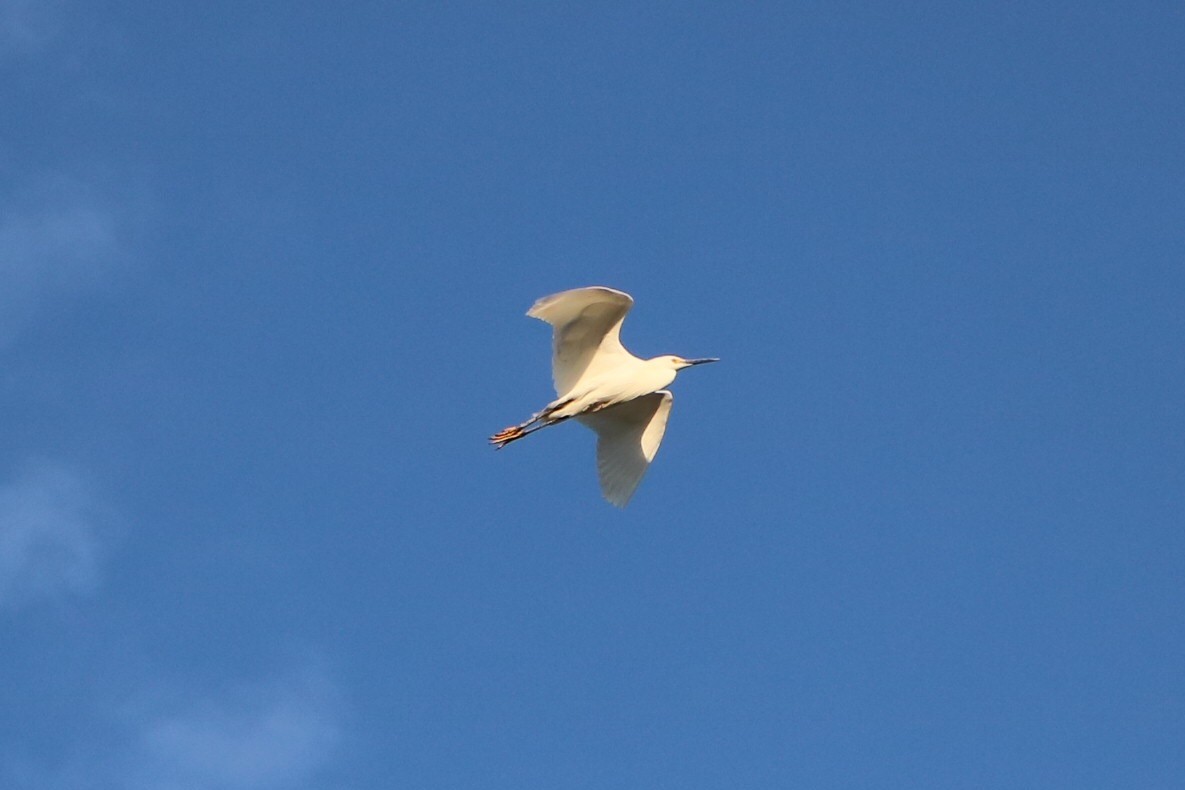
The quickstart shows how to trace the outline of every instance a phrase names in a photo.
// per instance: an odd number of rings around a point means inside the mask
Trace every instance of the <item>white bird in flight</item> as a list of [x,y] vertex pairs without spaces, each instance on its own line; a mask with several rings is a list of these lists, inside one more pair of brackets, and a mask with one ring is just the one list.
[[715,358],[687,359],[669,354],[644,361],[624,349],[618,334],[634,299],[624,292],[605,287],[586,287],[558,293],[539,299],[526,314],[553,326],[553,380],[558,397],[524,423],[503,429],[488,440],[499,449],[538,430],[574,418],[597,433],[597,467],[603,495],[610,503],[623,508],[629,501],[658,450],[664,434],[674,396],[664,388],[673,382],[678,371],[689,366],[719,361]]

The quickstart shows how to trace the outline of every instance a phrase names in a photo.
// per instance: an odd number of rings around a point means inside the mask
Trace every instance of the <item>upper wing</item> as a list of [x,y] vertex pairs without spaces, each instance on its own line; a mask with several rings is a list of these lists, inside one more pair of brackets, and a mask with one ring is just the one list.
[[597,465],[602,492],[606,499],[618,507],[624,507],[629,501],[656,454],[665,432],[673,398],[669,391],[661,390],[598,412],[577,417],[579,421],[598,433],[597,454]]
[[562,396],[569,392],[586,373],[596,373],[599,368],[612,364],[614,356],[629,355],[620,342],[619,335],[621,323],[633,304],[633,299],[626,293],[604,287],[588,287],[558,293],[538,300],[526,314],[553,325],[553,379],[558,396]]

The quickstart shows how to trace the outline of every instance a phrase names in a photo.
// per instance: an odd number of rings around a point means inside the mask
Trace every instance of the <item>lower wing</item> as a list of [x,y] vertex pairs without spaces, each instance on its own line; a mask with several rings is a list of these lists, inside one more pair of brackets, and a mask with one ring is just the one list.
[[597,467],[603,495],[610,503],[623,508],[629,501],[657,452],[664,435],[673,400],[672,394],[664,389],[594,413],[575,418],[598,434],[597,453]]

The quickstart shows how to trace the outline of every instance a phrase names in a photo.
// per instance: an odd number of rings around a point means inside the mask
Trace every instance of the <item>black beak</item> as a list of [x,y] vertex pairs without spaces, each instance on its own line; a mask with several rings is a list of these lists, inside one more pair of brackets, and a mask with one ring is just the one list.
[[688,366],[692,366],[697,365],[715,362],[719,361],[719,358],[702,358],[698,359],[686,360]]

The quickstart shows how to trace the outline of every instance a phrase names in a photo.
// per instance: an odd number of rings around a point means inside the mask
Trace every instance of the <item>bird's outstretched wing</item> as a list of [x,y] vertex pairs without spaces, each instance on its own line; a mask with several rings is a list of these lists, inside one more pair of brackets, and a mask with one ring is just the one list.
[[669,391],[661,390],[598,412],[577,417],[578,421],[598,433],[597,452],[597,464],[602,493],[607,500],[618,507],[624,507],[629,501],[656,454],[665,432],[673,398]]
[[553,326],[553,379],[558,397],[565,395],[586,375],[595,375],[600,371],[612,367],[623,356],[630,356],[620,342],[619,334],[621,323],[633,304],[633,300],[627,293],[604,287],[586,287],[562,292],[541,298],[532,306],[527,315],[544,321]]

